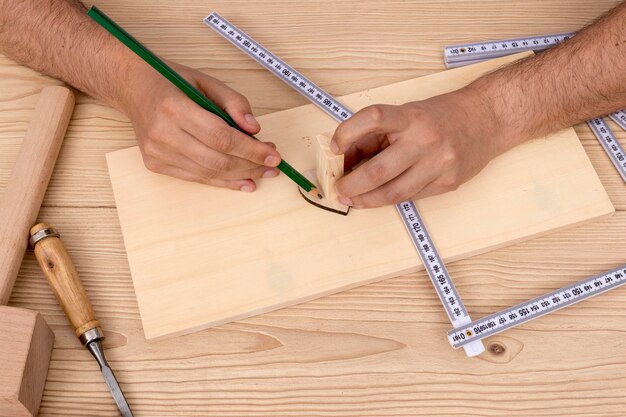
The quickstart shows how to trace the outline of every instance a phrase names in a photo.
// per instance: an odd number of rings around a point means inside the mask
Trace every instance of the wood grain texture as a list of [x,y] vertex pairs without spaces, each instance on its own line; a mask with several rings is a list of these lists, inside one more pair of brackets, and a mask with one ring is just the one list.
[[[143,164],[138,147],[106,154],[145,335],[150,340],[188,333],[266,312],[422,268],[420,261],[394,206],[365,210],[354,210],[345,218],[309,205],[285,175],[270,181],[258,181],[257,192],[249,194],[190,183],[150,172]],[[553,135],[524,143],[495,159],[479,174],[455,191],[416,202],[441,255],[445,261],[457,260],[555,230],[612,214],[614,210],[573,129],[566,129]],[[259,122],[267,128],[257,136],[262,140],[272,139],[284,158],[304,173],[319,167],[315,146],[310,145],[319,131],[331,131],[337,123],[312,104],[259,117]],[[482,74],[521,58],[511,56],[343,96],[340,101],[355,111],[375,103],[398,104],[426,98],[462,87]],[[211,294],[212,301],[207,303],[206,294]]]
[[319,184],[326,199],[333,202],[337,199],[337,193],[335,187],[336,181],[344,175],[344,155],[336,155],[331,152],[330,148],[331,136],[327,135],[317,134],[314,144],[316,155],[316,173]]
[[74,96],[69,89],[57,86],[50,86],[43,89],[32,114],[5,192],[0,203],[0,313],[0,416],[12,417],[36,415],[40,405],[54,339],[54,335],[38,312],[4,306],[9,300],[28,242],[28,231],[36,219],[55,165],[74,106]]
[[[105,153],[135,145],[133,129],[124,116],[81,94],[39,217],[64,230],[63,239],[84,282],[106,334],[107,356],[137,416],[568,416],[622,417],[625,407],[626,290],[619,289],[488,340],[488,352],[475,361],[465,360],[463,353],[450,350],[444,337],[449,325],[428,279],[422,272],[386,280],[293,307],[172,340],[145,344],[104,157]],[[200,21],[212,8],[261,36],[259,40],[330,92],[342,95],[443,70],[441,50],[445,44],[579,29],[619,1],[615,0],[476,0],[386,1],[383,8],[380,2],[237,1],[183,2],[106,0],[94,2],[158,52],[211,73],[248,96],[257,115],[305,104],[305,100],[202,26]],[[449,269],[473,317],[482,316],[623,263],[626,255],[626,187],[586,125],[574,127],[617,211],[613,217],[449,264]],[[90,354],[82,349],[30,251],[26,256],[9,304],[40,311],[57,335],[40,414],[44,417],[84,416],[87,404],[93,416],[116,417],[116,408]],[[41,87],[57,82],[0,57],[0,194],[4,190]],[[612,124],[620,140],[626,145],[626,134]],[[506,348],[504,354],[493,354],[496,342]],[[282,37],[297,40],[299,44],[279,41]]]
[[9,307],[0,305],[0,417],[31,417],[37,415],[40,405],[44,388],[54,341],[54,334],[42,316],[37,312],[21,308]]

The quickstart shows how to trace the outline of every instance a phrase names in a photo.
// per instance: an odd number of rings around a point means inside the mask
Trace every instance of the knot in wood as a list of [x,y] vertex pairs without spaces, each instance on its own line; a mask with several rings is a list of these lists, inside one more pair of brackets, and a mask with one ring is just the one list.
[[488,348],[491,353],[495,355],[500,355],[504,354],[506,350],[505,346],[499,343],[491,343]]

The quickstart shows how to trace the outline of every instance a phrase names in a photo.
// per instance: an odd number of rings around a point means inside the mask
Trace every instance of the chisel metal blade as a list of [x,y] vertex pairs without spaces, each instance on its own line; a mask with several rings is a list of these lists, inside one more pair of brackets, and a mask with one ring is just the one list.
[[133,417],[133,415],[128,404],[110,367],[108,366],[104,366],[101,371],[106,383],[109,388],[121,414],[124,417]]
[[104,352],[100,340],[96,340],[88,344],[87,347],[97,361],[101,369],[102,374],[107,385],[117,405],[122,417],[134,417],[123,393],[104,355]]

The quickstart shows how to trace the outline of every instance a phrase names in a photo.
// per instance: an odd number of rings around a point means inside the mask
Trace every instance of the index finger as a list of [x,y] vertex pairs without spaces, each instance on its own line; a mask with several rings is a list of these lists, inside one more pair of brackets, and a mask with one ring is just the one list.
[[402,113],[400,106],[384,105],[373,105],[363,109],[356,113],[349,119],[339,125],[335,132],[331,141],[331,150],[337,154],[343,154],[354,144],[370,136],[390,133],[403,130],[407,122],[407,118]]
[[185,123],[184,130],[196,138],[207,146],[219,152],[241,158],[252,162],[259,165],[276,166],[280,163],[281,159],[280,154],[272,147],[230,126],[223,120],[217,116],[199,107],[191,112],[189,123]]

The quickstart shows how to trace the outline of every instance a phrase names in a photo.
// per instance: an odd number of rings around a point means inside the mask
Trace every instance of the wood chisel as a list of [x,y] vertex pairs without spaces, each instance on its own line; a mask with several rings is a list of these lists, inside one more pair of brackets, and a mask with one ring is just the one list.
[[34,249],[36,258],[66,315],[73,326],[76,335],[84,346],[94,357],[99,365],[105,381],[123,417],[133,417],[132,412],[105,357],[102,342],[104,336],[89,299],[78,274],[67,252],[58,232],[46,223],[39,223],[30,229],[30,244]]

